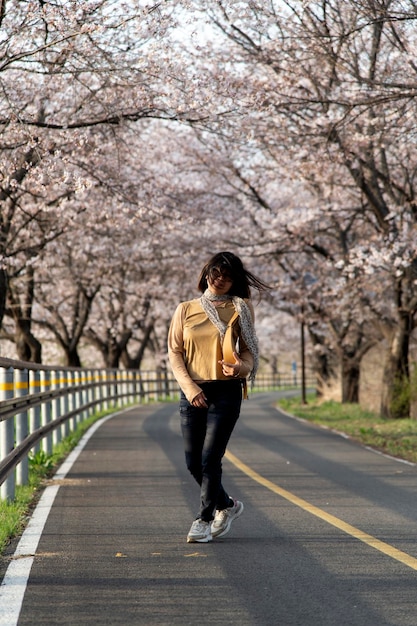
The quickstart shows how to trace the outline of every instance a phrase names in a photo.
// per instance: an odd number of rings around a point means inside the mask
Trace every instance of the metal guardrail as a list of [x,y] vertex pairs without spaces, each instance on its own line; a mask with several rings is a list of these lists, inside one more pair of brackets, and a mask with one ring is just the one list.
[[54,445],[58,443],[93,413],[127,405],[174,398],[179,392],[178,385],[170,372],[163,370],[150,372],[134,370],[70,368],[57,368],[0,358],[0,499],[14,500],[16,485],[27,484],[29,476],[28,452],[42,450],[50,456]]
[[[255,380],[254,391],[270,389],[279,389],[292,387],[298,388],[301,386],[302,382],[301,378],[295,373],[291,375],[284,375],[277,373],[258,373]],[[307,388],[315,388],[317,382],[312,373],[308,373],[304,382]]]

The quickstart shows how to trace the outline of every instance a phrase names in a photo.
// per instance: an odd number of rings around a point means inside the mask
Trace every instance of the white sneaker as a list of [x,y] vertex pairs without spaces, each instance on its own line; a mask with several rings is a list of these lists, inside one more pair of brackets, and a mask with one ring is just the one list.
[[200,519],[196,519],[193,523],[188,534],[187,539],[187,543],[198,542],[204,543],[212,541],[212,537],[210,523],[204,521]]
[[242,502],[234,500],[234,505],[223,510],[216,511],[215,517],[211,524],[211,533],[212,537],[221,537],[225,535],[229,532],[232,522],[236,519],[242,514],[244,507]]

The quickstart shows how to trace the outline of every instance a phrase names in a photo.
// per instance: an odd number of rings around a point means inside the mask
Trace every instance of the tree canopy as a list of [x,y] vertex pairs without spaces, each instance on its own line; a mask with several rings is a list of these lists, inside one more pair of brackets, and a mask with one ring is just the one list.
[[14,342],[18,356],[24,360],[63,359],[67,365],[81,365],[86,346],[108,366],[140,367],[145,350],[151,351],[158,364],[164,364],[167,325],[178,300],[196,296],[195,282],[200,268],[214,251],[230,248],[274,288],[259,308],[258,323],[264,357],[272,364],[279,354],[294,350],[294,331],[302,320],[309,332],[312,363],[321,384],[340,370],[344,401],[358,400],[361,358],[378,342],[386,348],[380,413],[391,417],[409,413],[409,398],[397,409],[395,393],[409,383],[411,367],[410,346],[417,316],[416,209],[416,3],[388,0],[228,2],[222,0],[154,2],[102,0],[4,0],[0,4],[0,208],[0,339]]

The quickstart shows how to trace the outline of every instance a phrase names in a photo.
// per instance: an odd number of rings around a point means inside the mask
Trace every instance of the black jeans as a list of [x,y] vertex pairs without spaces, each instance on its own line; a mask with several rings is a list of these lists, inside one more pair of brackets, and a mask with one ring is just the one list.
[[242,398],[242,387],[240,379],[228,381],[214,381],[200,385],[207,399],[208,408],[197,408],[190,404],[182,392],[180,402],[181,427],[184,441],[186,463],[189,470],[199,485],[201,499],[199,512],[196,518],[209,522],[214,518],[214,512],[216,508],[221,510],[230,506],[230,499],[222,485],[222,460],[229,440],[240,413]]

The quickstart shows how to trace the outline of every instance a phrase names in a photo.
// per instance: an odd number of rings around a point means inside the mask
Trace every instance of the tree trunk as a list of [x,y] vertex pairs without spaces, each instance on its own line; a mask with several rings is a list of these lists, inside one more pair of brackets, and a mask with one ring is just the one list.
[[317,379],[316,396],[319,397],[323,396],[324,389],[335,377],[335,361],[334,356],[323,342],[319,334],[309,327],[308,331],[311,342],[314,347],[312,355],[313,370]]
[[65,365],[69,367],[80,367],[81,363],[78,351],[78,347],[87,322],[89,317],[93,301],[100,288],[100,284],[89,293],[82,284],[76,284],[76,290],[68,301],[71,302],[71,319],[68,314],[68,324],[60,314],[51,307],[50,312],[56,319],[55,323],[39,320],[36,322],[40,325],[46,326],[55,336],[64,352],[66,361]]
[[42,347],[40,342],[35,338],[30,329],[31,321],[24,319],[16,320],[15,341],[17,353],[20,360],[37,363],[42,363]]
[[64,364],[68,367],[81,367],[81,363],[77,349],[76,345],[75,347],[72,347],[64,348],[65,352],[66,363]]
[[342,358],[341,384],[342,386],[342,397],[341,399],[342,403],[359,403],[360,364],[359,361],[347,358]]
[[113,343],[108,346],[106,353],[105,364],[106,368],[113,369],[118,369],[119,367],[122,350],[117,343]]
[[409,381],[410,383],[408,358],[409,352],[410,333],[412,326],[412,319],[410,315],[402,315],[397,326],[393,330],[391,341],[386,352],[383,375],[380,412],[383,417],[391,418],[408,417],[410,412]]
[[15,285],[9,284],[7,294],[9,301],[7,304],[7,314],[13,318],[15,326],[14,335],[14,339],[19,360],[21,360],[38,363],[42,363],[42,348],[41,344],[32,333],[32,307],[34,299],[34,293],[35,283],[33,267],[29,266],[26,272],[24,286],[21,290]]
[[101,353],[106,368],[113,369],[118,369],[120,364],[120,360],[123,352],[126,348],[128,342],[132,336],[132,329],[127,329],[122,332],[119,339],[113,336],[109,330],[107,331],[105,340],[97,334],[94,329],[90,328],[85,331],[85,336]]
[[151,335],[154,328],[154,324],[152,321],[146,328],[144,332],[144,336],[141,343],[140,347],[134,357],[130,356],[126,348],[123,351],[121,356],[122,362],[126,369],[140,369],[141,364],[144,354],[146,348],[150,340]]

